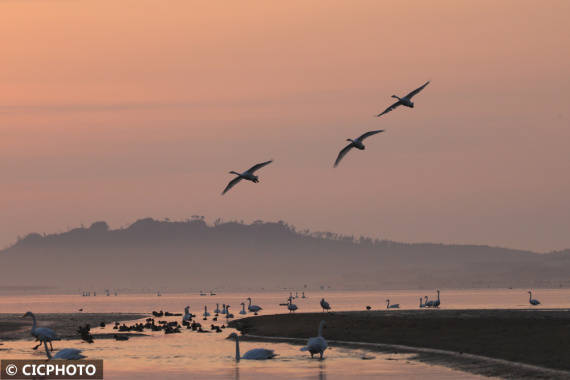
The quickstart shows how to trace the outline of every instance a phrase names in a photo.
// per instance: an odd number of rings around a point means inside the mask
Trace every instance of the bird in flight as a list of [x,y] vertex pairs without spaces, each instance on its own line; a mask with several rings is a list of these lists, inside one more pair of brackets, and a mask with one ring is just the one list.
[[392,98],[394,98],[398,99],[398,101],[394,103],[387,108],[381,113],[375,116],[379,117],[391,111],[401,105],[403,105],[407,107],[412,108],[414,107],[414,103],[411,101],[412,97],[413,97],[426,87],[430,82],[431,81],[429,81],[425,83],[425,84],[418,88],[412,91],[405,96],[401,98],[395,95],[392,95]]
[[240,181],[243,179],[251,181],[255,183],[259,183],[259,176],[254,175],[255,171],[256,171],[273,162],[273,159],[265,162],[257,164],[253,166],[244,172],[242,173],[231,171],[228,173],[238,175],[229,182],[224,190],[223,189],[222,196],[227,192]]
[[346,140],[352,142],[349,144],[340,151],[334,164],[336,168],[342,159],[352,148],[356,148],[364,151],[365,147],[362,142],[365,139],[371,136],[385,131],[383,130],[373,130],[375,131],[370,131],[363,134],[354,140],[350,139]]

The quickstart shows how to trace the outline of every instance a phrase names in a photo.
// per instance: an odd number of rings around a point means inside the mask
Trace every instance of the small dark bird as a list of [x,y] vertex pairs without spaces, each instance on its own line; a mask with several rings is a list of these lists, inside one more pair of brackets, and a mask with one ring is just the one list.
[[370,311],[371,310],[371,306],[366,306],[366,310]]

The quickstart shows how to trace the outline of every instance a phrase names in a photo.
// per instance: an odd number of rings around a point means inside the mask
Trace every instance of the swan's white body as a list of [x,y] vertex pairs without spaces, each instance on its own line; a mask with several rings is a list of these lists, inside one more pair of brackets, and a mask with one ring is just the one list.
[[534,299],[533,300],[531,291],[528,291],[529,295],[529,303],[534,306],[539,305],[540,305],[540,301],[538,299]]
[[387,309],[390,309],[399,308],[399,304],[394,304],[390,305],[390,300],[388,299],[386,300],[387,304]]
[[242,302],[241,304],[242,306],[242,310],[238,313],[244,315],[248,313],[245,310],[245,303]]
[[252,305],[252,301],[251,298],[249,298],[247,299],[249,303],[248,305],[248,309],[251,313],[252,312],[256,313],[263,309],[260,306],[256,305]]
[[44,343],[49,342],[52,350],[53,350],[52,341],[55,340],[59,340],[54,330],[44,327],[36,327],[37,323],[35,315],[29,311],[22,316],[25,317],[30,316],[33,321],[32,329],[31,330],[31,334],[35,339],[41,343],[33,349],[36,349],[42,342]]
[[241,359],[250,360],[262,360],[271,359],[278,355],[273,351],[275,350],[260,348],[256,348],[248,351],[242,356],[240,356],[239,338],[236,333],[231,333],[228,338],[234,338],[236,343],[236,349],[235,360],[238,361]]
[[319,354],[322,360],[324,352],[328,346],[327,342],[322,336],[322,330],[325,325],[325,321],[321,321],[319,325],[318,332],[318,336],[309,339],[306,346],[299,349],[302,351],[309,351],[312,358],[314,354]]
[[87,356],[81,355],[82,350],[71,348],[66,348],[59,350],[56,354],[52,356],[50,351],[48,349],[46,340],[44,341],[44,345],[46,352],[46,354],[49,360],[79,360],[84,358]]
[[323,313],[325,310],[329,310],[331,309],[330,304],[326,301],[325,300],[323,297],[320,302],[320,304],[323,310]]

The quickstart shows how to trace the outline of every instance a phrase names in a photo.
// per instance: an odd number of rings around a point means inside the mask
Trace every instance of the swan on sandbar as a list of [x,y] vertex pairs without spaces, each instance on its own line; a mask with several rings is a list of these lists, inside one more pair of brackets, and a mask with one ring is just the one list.
[[390,300],[388,299],[386,300],[387,304],[387,309],[398,308],[399,308],[399,304],[394,304],[390,305]]
[[239,304],[242,306],[242,310],[238,313],[244,315],[248,313],[245,310],[245,303],[243,302]]
[[528,294],[529,292],[529,303],[534,306],[541,304],[539,303],[541,302],[537,299],[533,299],[532,297],[532,293],[529,289]]
[[325,300],[323,297],[320,302],[320,304],[323,310],[323,312],[326,310],[330,310],[331,308],[330,304],[326,301]]

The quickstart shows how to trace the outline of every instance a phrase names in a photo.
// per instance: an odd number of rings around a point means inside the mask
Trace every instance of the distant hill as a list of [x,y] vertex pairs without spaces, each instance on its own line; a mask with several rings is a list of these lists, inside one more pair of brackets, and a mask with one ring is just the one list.
[[329,286],[335,289],[423,288],[508,287],[570,287],[570,250],[545,254],[486,246],[430,244],[410,244],[364,238],[355,239],[330,233],[298,232],[284,222],[270,223],[258,221],[251,224],[218,221],[210,226],[200,217],[181,222],[161,221],[148,218],[137,221],[126,228],[111,230],[105,222],[96,222],[88,228],[77,228],[64,233],[46,235],[30,234],[12,246],[0,252],[0,289],[8,287],[49,287],[70,291],[93,288],[176,291],[203,289],[277,289],[285,287],[301,288],[305,284],[311,288]]

